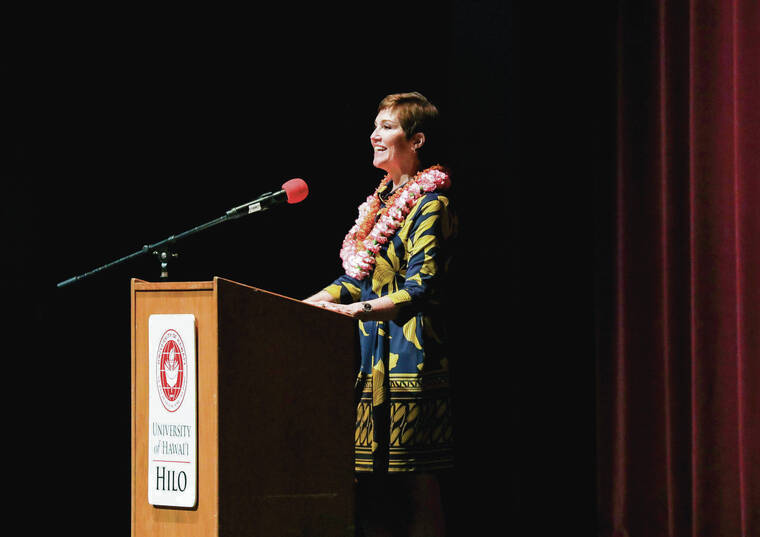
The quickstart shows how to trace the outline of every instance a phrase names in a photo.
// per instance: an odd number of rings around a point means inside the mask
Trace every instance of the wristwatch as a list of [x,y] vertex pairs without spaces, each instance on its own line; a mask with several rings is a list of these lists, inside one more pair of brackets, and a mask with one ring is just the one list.
[[368,302],[364,302],[363,305],[363,312],[368,312],[372,311],[372,305]]

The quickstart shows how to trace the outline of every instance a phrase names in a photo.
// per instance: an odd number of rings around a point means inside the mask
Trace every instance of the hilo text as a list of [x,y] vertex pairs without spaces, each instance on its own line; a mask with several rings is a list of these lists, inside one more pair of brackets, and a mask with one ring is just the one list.
[[184,492],[187,487],[187,474],[183,471],[168,470],[163,466],[156,466],[156,486],[155,490],[178,492]]

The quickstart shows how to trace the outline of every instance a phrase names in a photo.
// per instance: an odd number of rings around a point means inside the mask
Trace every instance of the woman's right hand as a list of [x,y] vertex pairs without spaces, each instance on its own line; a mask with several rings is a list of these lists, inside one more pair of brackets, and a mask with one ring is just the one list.
[[319,303],[323,302],[327,303],[331,303],[335,302],[335,301],[332,295],[326,291],[323,290],[303,300],[305,302],[319,305]]

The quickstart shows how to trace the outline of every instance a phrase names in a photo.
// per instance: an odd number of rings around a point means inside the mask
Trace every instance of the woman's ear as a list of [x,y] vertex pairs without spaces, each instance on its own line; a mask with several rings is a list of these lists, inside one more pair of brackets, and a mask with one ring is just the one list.
[[423,132],[416,132],[412,137],[412,147],[414,151],[418,151],[425,143],[425,136]]

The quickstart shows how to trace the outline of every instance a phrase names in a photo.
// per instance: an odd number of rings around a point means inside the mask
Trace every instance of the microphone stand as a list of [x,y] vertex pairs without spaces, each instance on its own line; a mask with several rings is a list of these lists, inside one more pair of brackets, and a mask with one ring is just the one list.
[[177,235],[173,235],[157,243],[145,245],[139,250],[87,272],[58,283],[56,287],[60,288],[71,284],[122,263],[138,256],[149,252],[158,257],[161,267],[161,281],[168,280],[168,264],[171,259],[175,259],[179,256],[173,249],[173,244],[179,240],[224,222],[261,210],[257,205],[261,198],[230,210],[224,215],[206,223],[195,227]]

